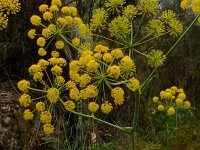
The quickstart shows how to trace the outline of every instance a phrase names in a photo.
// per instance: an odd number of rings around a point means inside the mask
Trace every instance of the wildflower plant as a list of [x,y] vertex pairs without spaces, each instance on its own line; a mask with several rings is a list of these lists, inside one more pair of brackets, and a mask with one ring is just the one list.
[[181,88],[177,88],[176,86],[172,86],[172,87],[160,92],[159,96],[157,96],[153,97],[151,101],[149,103],[149,109],[151,126],[155,132],[155,134],[157,134],[164,131],[166,133],[166,137],[168,146],[169,148],[171,140],[172,139],[175,128],[177,128],[186,120],[192,117],[191,106],[190,102],[188,101],[185,93],[183,89]]
[[[38,54],[42,57],[37,63],[30,66],[28,70],[34,82],[23,80],[19,81],[18,87],[22,94],[19,98],[19,103],[25,109],[23,115],[25,120],[31,120],[39,118],[39,122],[43,127],[43,132],[47,135],[53,134],[55,130],[57,111],[61,109],[73,114],[83,117],[90,118],[118,129],[128,134],[132,137],[133,141],[132,145],[134,150],[135,144],[136,133],[140,103],[140,98],[146,87],[154,77],[154,75],[158,68],[163,65],[167,57],[174,49],[196,21],[199,17],[199,13],[187,29],[183,33],[183,26],[178,19],[176,14],[171,10],[160,11],[158,5],[159,0],[140,0],[136,5],[130,4],[124,7],[126,2],[123,0],[107,0],[104,7],[94,10],[89,26],[84,24],[81,18],[77,17],[77,8],[70,6],[62,6],[61,0],[52,0],[50,6],[43,4],[38,7],[42,17],[34,15],[29,19],[34,27],[28,31],[28,37],[34,40],[37,36],[36,43],[39,47]],[[174,116],[180,110],[189,109],[190,103],[184,99],[186,96],[183,91],[184,90],[173,88],[164,90],[160,96],[152,99],[154,102],[151,108],[155,110],[155,114],[164,115],[169,118]],[[132,127],[121,127],[99,118],[98,113],[102,112],[104,115],[108,115],[113,109],[116,109],[126,102],[126,94],[128,89],[135,93],[135,103],[133,123]],[[167,52],[159,49],[151,47],[143,50],[143,46],[150,43],[154,46],[154,41],[161,38],[165,36],[172,38],[179,38]],[[139,80],[137,73],[136,54],[140,54],[153,69],[146,79]],[[62,49],[67,46],[71,49],[77,50],[75,54],[76,58],[69,61],[62,57]],[[51,42],[54,42],[53,46],[47,49]],[[72,33],[77,35],[71,38]],[[71,53],[67,50],[65,54]],[[114,18],[110,17],[112,13]],[[101,44],[105,41],[106,44]]]

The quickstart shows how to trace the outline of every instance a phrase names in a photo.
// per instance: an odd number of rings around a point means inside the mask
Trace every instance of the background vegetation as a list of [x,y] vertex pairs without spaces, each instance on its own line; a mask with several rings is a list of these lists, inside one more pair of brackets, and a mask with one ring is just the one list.
[[[192,105],[194,114],[196,118],[191,124],[193,124],[192,129],[187,126],[177,131],[175,137],[176,141],[173,145],[173,149],[191,149],[198,150],[200,147],[196,141],[200,140],[200,132],[198,119],[200,119],[200,51],[200,25],[196,24],[173,53],[167,60],[160,70],[150,86],[146,89],[146,93],[142,98],[142,105],[140,115],[140,127],[139,129],[141,134],[144,139],[149,138],[147,140],[160,137],[153,137],[152,133],[148,132],[149,123],[147,119],[150,119],[142,114],[146,114],[146,102],[162,90],[175,85],[185,89],[187,95]],[[37,52],[37,48],[35,43],[27,37],[27,32],[30,28],[30,23],[27,23],[32,14],[36,14],[39,5],[43,3],[48,3],[50,0],[35,0],[33,1],[21,0],[21,11],[16,15],[10,18],[8,28],[0,32],[0,94],[6,91],[7,93],[15,87],[17,81],[24,78],[28,79],[29,77],[27,72],[27,68],[38,59]],[[103,145],[93,145],[90,149],[106,149],[109,147],[111,150],[114,144],[116,149],[120,149],[121,140],[125,146],[128,139],[119,133],[116,140],[112,138],[116,131],[109,130],[107,135],[107,127],[99,125],[105,133],[103,136],[99,132],[99,137],[107,143]],[[75,4],[77,7],[81,17],[85,19],[86,23],[91,17],[92,11],[96,5],[101,6],[103,2],[103,0],[79,0],[65,0],[66,4],[71,3]],[[111,113],[110,120],[117,120],[117,124],[131,124],[134,101],[130,100],[116,112]],[[170,2],[163,1],[162,7],[173,8],[173,10],[177,10],[179,17],[186,26],[187,26],[193,16],[188,12],[184,12],[179,9],[179,1],[175,0],[171,0]],[[13,117],[17,120],[19,116],[17,113],[17,101],[13,101],[8,104],[16,114]],[[166,41],[165,43],[159,40],[158,46],[167,48],[170,47],[170,43]],[[22,136],[26,136],[25,132],[31,129],[27,129],[20,130],[22,134],[20,137],[21,139],[19,143],[23,145],[25,144],[22,138]],[[18,124],[19,126],[13,129],[22,129],[26,124],[20,123],[14,120],[13,124]],[[2,126],[9,126],[9,129],[13,127],[12,124],[6,125],[5,123],[5,117],[1,117]],[[1,110],[6,102],[3,99],[3,95],[1,94],[0,99]],[[151,143],[146,146],[159,149],[159,146]],[[5,139],[1,144],[8,144]],[[131,2],[131,0],[127,0],[127,4]],[[147,70],[150,68],[141,68],[142,69]],[[13,97],[6,97],[13,100]],[[4,136],[6,137],[10,136],[9,134]],[[138,145],[140,145],[140,141],[138,141]],[[19,138],[19,135],[14,138]],[[2,109],[0,113],[3,113]]]

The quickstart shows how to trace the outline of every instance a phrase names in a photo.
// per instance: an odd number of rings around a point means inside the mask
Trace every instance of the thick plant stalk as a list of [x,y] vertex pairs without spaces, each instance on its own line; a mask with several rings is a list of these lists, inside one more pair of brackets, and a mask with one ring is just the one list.
[[135,100],[134,115],[133,121],[132,136],[131,134],[132,140],[132,150],[135,150],[136,148],[136,134],[138,119],[139,112],[140,108],[139,110],[140,106],[140,90],[138,90],[136,94],[137,94]]

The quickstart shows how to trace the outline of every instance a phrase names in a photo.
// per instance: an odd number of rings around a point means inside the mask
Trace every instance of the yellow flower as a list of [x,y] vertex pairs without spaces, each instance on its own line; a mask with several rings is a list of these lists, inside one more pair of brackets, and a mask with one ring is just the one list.
[[91,77],[87,74],[82,74],[84,75],[80,76],[80,83],[79,83],[81,88],[85,87],[86,85],[90,83],[91,79]]
[[95,50],[94,48],[94,52],[101,53],[107,53],[108,51],[108,47],[106,46],[100,45],[96,45]]
[[185,101],[184,103],[184,107],[185,109],[189,109],[191,106],[190,102],[189,101]]
[[94,58],[100,60],[102,58],[102,54],[100,53],[95,53],[93,56]]
[[66,110],[71,111],[73,111],[75,108],[75,103],[73,101],[69,100],[65,102],[64,101],[64,106]]
[[80,44],[80,39],[79,38],[76,38],[72,39],[72,44],[75,46],[79,46]]
[[41,47],[44,47],[46,43],[46,41],[44,37],[39,37],[37,40],[37,45]]
[[131,26],[129,21],[128,18],[123,17],[119,16],[118,17],[113,19],[109,25],[109,30],[111,37],[114,37],[118,39],[123,39],[125,38],[130,34],[131,30]]
[[31,96],[27,94],[24,94],[20,96],[19,101],[20,105],[24,107],[28,107],[30,105],[31,101]]
[[175,101],[177,105],[181,105],[183,102],[184,101],[180,98],[177,98]]
[[57,75],[61,75],[62,73],[62,68],[59,66],[56,65],[52,67],[51,70],[52,74]]
[[128,84],[127,85],[128,88],[134,92],[135,91],[138,89],[139,89],[140,83],[138,79],[137,81],[137,79],[133,77],[133,78],[130,79]]
[[100,67],[99,63],[95,60],[90,60],[87,64],[87,71],[92,73],[98,71],[99,67]]
[[180,4],[180,7],[184,10],[185,10],[189,7],[190,1],[191,0],[182,0]]
[[47,95],[46,95],[48,99],[51,103],[56,103],[58,101],[60,93],[58,89],[54,88],[49,88],[47,91]]
[[36,64],[34,64],[30,66],[28,70],[31,75],[33,75],[38,72],[41,72],[42,71],[40,65]]
[[50,29],[46,28],[42,30],[42,34],[44,37],[45,38],[49,38],[50,37],[52,33]]
[[124,100],[124,90],[123,89],[119,87],[115,87],[115,88],[111,90],[111,95],[114,99],[114,101],[115,105],[122,105]]
[[52,51],[51,54],[52,57],[56,58],[60,56],[60,53],[56,51]]
[[26,120],[32,120],[34,115],[33,114],[30,110],[31,109],[26,109],[23,114],[23,118]]
[[175,114],[175,109],[172,107],[170,107],[167,111],[167,115],[170,116]]
[[106,20],[108,16],[107,11],[106,13],[105,9],[101,8],[97,8],[99,9],[96,9],[93,13],[90,24],[91,31],[92,29],[95,33],[96,30],[100,32],[102,28],[103,30],[105,27]]
[[101,106],[101,109],[103,113],[108,114],[110,113],[113,108],[112,104],[110,103],[107,102],[109,101],[105,101]]
[[159,99],[156,95],[155,98],[154,96],[152,101],[155,103],[157,103]]
[[87,55],[83,57],[80,57],[79,62],[81,66],[87,65],[87,62],[88,64],[91,60],[95,59],[90,55]]
[[36,81],[42,81],[43,76],[44,76],[42,72],[37,72],[33,75],[33,79]]
[[70,8],[67,6],[65,6],[61,8],[61,12],[64,14],[70,14],[71,12]]
[[162,98],[165,99],[170,100],[172,97],[172,93],[170,92],[166,92],[166,90],[163,94]]
[[149,21],[148,25],[147,26],[147,31],[153,35],[153,36],[158,37],[162,35],[165,31],[165,28],[164,23],[157,19],[158,20],[153,20]]
[[108,77],[109,75],[111,78],[118,79],[121,73],[121,70],[119,66],[113,65],[114,66],[109,66],[107,70]]
[[147,15],[148,16],[156,15],[158,11],[158,0],[140,0],[137,6],[138,10],[142,12],[142,13]]
[[180,23],[181,22],[175,19],[173,19],[168,22],[170,23],[168,23],[170,28],[169,29],[170,33],[169,34],[173,37],[177,37],[181,35],[183,31],[183,25]]
[[123,16],[129,19],[129,20],[133,20],[136,16],[138,12],[137,8],[133,5],[128,5],[124,8],[123,15]]
[[52,24],[49,24],[47,28],[53,33],[56,31],[56,25]]
[[98,91],[96,86],[92,85],[88,85],[85,89],[85,97],[88,98],[96,98],[94,97],[98,96]]
[[183,99],[181,100],[185,100],[186,96],[187,95],[183,93],[179,93],[177,97]]
[[112,63],[113,62],[113,58],[111,54],[112,53],[105,53],[103,56],[103,61],[107,63]]
[[57,5],[51,5],[49,9],[51,13],[52,11],[52,13],[55,12],[59,11],[59,7],[58,9]]
[[119,48],[112,50],[111,53],[112,56],[117,59],[124,57],[124,55],[121,49]]
[[169,23],[170,20],[175,19],[176,15],[176,13],[175,13],[171,10],[164,10],[166,11],[162,11],[160,18],[163,22],[168,23]]
[[40,115],[40,121],[45,124],[51,123],[52,117],[51,113],[48,111],[42,111]]
[[39,16],[35,15],[33,15],[30,19],[30,21],[33,25],[38,26],[41,24],[41,18]]
[[46,69],[49,64],[49,62],[43,59],[41,59],[39,60],[37,65],[39,65],[42,70],[46,70]]
[[53,18],[53,14],[51,12],[48,11],[44,12],[43,17],[43,18],[45,21],[49,21]]
[[82,21],[82,19],[78,17],[74,17],[74,19],[73,20],[75,25],[79,27],[83,24]]
[[80,81],[80,75],[76,72],[71,71],[69,72],[70,78],[70,79],[77,83],[81,82]]
[[73,88],[71,89],[70,90],[69,95],[72,100],[74,100],[78,101],[80,98],[79,90],[77,88]]
[[95,102],[91,102],[88,104],[88,108],[90,112],[94,113],[99,109],[99,105]]
[[45,109],[45,104],[42,102],[38,102],[36,105],[36,109],[39,111],[44,111]]
[[57,86],[61,86],[64,85],[65,81],[65,79],[61,76],[56,76],[55,81],[57,85]]
[[182,88],[178,88],[180,89],[177,89],[177,93],[184,93],[184,90]]
[[54,5],[61,6],[62,4],[61,0],[52,0],[51,3],[51,5]]
[[108,10],[119,11],[118,8],[122,8],[122,6],[126,3],[125,0],[107,0],[105,4],[106,7],[108,7]]
[[69,7],[70,9],[71,14],[73,17],[77,16],[77,9],[74,7]]
[[84,57],[88,55],[93,55],[93,52],[90,50],[84,50],[81,54],[82,57]]
[[157,109],[162,112],[164,110],[164,106],[161,104],[159,105],[158,105]]
[[43,48],[39,48],[38,53],[38,55],[42,56],[46,56],[47,54],[46,50]]
[[74,60],[70,62],[69,67],[70,71],[77,72],[79,71],[80,66],[80,62],[76,60]]
[[62,17],[58,17],[57,20],[57,24],[61,25],[62,26],[66,25],[67,23],[66,19]]
[[43,4],[39,6],[39,10],[40,12],[44,12],[48,10],[48,5],[44,4]]
[[199,13],[200,11],[200,0],[193,0],[192,3],[192,11],[195,13]]
[[30,89],[30,82],[26,80],[20,80],[17,85],[19,90],[23,92],[27,92],[28,90],[29,87]]
[[43,126],[43,130],[46,135],[49,135],[53,133],[54,131],[54,127],[50,124],[46,124]]
[[63,49],[64,47],[64,42],[62,41],[56,41],[55,46],[57,49]]
[[76,88],[76,83],[70,80],[66,83],[66,88],[67,90],[70,89]]
[[57,65],[61,67],[65,67],[67,63],[65,59],[63,58],[58,58],[57,61]]
[[28,32],[28,36],[30,39],[34,39],[36,35],[36,30],[34,29],[30,29]]
[[71,16],[67,16],[65,17],[66,23],[67,25],[71,25],[73,22],[73,18]]
[[176,92],[178,88],[176,86],[172,86],[171,89],[172,90],[175,92]]
[[128,56],[124,56],[121,60],[120,62],[120,66],[123,72],[124,71],[129,71],[133,69],[135,69],[135,64],[133,60]]
[[148,61],[147,59],[148,64],[152,67],[155,67],[162,66],[166,58],[165,54],[164,56],[163,53],[163,52],[159,50],[151,50],[148,55]]

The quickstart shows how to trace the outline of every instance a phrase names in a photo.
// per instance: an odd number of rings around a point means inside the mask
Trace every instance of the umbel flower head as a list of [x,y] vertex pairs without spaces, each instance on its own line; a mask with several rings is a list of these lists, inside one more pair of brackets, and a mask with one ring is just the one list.
[[1,0],[0,3],[0,31],[6,28],[8,24],[8,19],[9,15],[13,14],[17,14],[20,11],[21,7],[21,2],[20,4],[19,0]]
[[[61,0],[52,0],[50,7],[46,4],[41,4],[39,7],[39,11],[40,15],[33,15],[30,17],[30,21],[33,26],[28,32],[28,36],[31,40],[36,38],[36,44],[40,47],[38,51],[38,53],[41,57],[46,56],[48,51],[46,50],[50,43],[54,42],[55,47],[55,51],[59,51],[61,50],[68,44],[78,50],[77,45],[78,47],[77,40],[75,45],[71,43],[74,42],[69,39],[69,36],[71,39],[71,35],[79,35],[81,36],[83,40],[91,35],[90,34],[88,29],[87,31],[87,26],[83,23],[82,19],[78,17],[78,13],[76,8],[71,6],[63,6]],[[40,28],[39,30],[37,29]]]
[[167,88],[165,91],[161,91],[159,96],[157,96],[153,97],[151,104],[151,110],[155,110],[154,111],[153,115],[158,114],[164,114],[168,116],[173,116],[177,113],[175,112],[183,112],[188,110],[191,106],[190,102],[187,100],[186,99],[186,94],[185,94],[183,89],[179,88],[175,87],[177,86],[172,86],[171,88]]
[[[66,87],[69,91],[69,95],[72,100],[79,101],[83,99],[86,100],[90,99],[88,104],[88,108],[90,112],[94,113],[99,110],[99,106],[103,113],[107,114],[112,111],[113,105],[123,105],[125,98],[125,92],[121,85],[128,83],[128,87],[133,91],[136,91],[139,87],[139,82],[136,78],[128,80],[130,78],[134,76],[135,68],[135,64],[133,59],[128,56],[124,55],[123,51],[119,48],[111,50],[106,46],[102,45],[96,45],[93,51],[87,50],[83,51],[79,59],[72,61],[69,65],[69,74],[71,81],[67,82]],[[111,99],[108,101],[107,95]],[[110,91],[110,95],[109,93],[105,91]]]

